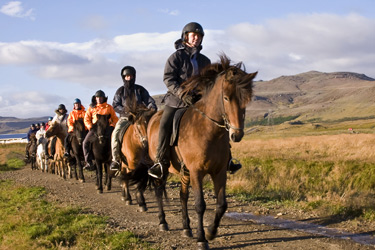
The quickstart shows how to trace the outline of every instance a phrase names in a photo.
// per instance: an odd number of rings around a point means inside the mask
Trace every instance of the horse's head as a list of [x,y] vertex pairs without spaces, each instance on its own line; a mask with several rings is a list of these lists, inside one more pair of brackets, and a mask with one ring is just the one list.
[[80,118],[74,122],[73,129],[74,136],[75,136],[77,140],[79,145],[82,145],[82,143],[87,133],[86,129],[85,128],[84,122],[82,118]]
[[222,92],[221,101],[222,116],[226,127],[229,132],[229,137],[231,141],[235,142],[239,142],[242,138],[244,134],[244,125],[246,109],[246,105],[251,101],[252,93],[252,86],[253,80],[257,74],[257,72],[248,74],[239,67],[235,66],[231,66],[230,68],[226,70],[224,74],[217,79],[222,82],[221,83]]
[[183,94],[188,93],[192,93],[202,97],[200,106],[205,110],[200,110],[205,116],[218,126],[228,130],[230,140],[234,142],[239,142],[242,138],[244,134],[244,125],[246,106],[250,101],[252,96],[252,84],[257,72],[248,74],[242,69],[242,62],[235,65],[230,65],[230,59],[222,55],[219,63],[213,64],[207,67],[198,75],[191,78],[182,85],[183,90]]
[[46,137],[48,138],[53,136],[57,136],[61,135],[62,136],[66,136],[67,130],[62,127],[64,126],[60,123],[56,121],[55,122],[51,124],[51,125],[46,131]]
[[135,131],[135,132],[141,143],[144,148],[148,147],[147,132],[147,128],[148,122],[152,116],[157,111],[148,109],[147,107],[142,105],[138,105],[136,110],[134,114],[133,115],[129,117],[129,121],[133,124]]
[[101,144],[105,143],[108,138],[110,138],[108,131],[110,125],[109,120],[111,116],[110,114],[106,115],[102,115],[98,114],[95,116],[97,117],[97,121],[95,124],[94,128],[100,144]]

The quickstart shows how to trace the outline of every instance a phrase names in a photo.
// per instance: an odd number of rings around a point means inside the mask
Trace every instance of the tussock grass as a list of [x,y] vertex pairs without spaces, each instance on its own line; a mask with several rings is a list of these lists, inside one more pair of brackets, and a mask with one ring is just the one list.
[[228,192],[239,195],[249,201],[269,201],[288,202],[292,201],[299,206],[309,210],[318,209],[325,210],[326,214],[349,216],[361,216],[367,219],[374,220],[375,194],[375,153],[373,149],[375,134],[338,134],[333,135],[303,136],[253,139],[249,135],[240,143],[232,145],[232,151],[235,157],[240,159],[244,167],[228,180]]

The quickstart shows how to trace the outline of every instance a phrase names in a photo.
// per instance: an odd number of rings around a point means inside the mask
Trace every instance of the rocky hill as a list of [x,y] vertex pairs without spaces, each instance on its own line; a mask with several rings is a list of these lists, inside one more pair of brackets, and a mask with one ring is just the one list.
[[272,112],[273,117],[284,116],[298,116],[298,119],[303,121],[310,120],[318,120],[323,121],[336,120],[348,117],[368,117],[375,114],[375,79],[362,74],[346,72],[325,73],[314,71],[304,73],[290,76],[282,76],[269,81],[259,81],[254,83],[254,94],[253,101],[247,106],[247,116],[253,119],[264,117],[268,113]]
[[[350,117],[361,118],[366,118],[375,115],[375,79],[369,77],[363,74],[347,72],[340,72],[328,73],[313,71],[289,76],[282,76],[269,81],[258,81],[254,82],[254,96],[252,101],[247,108],[247,119],[255,120],[262,119],[270,113],[274,117],[281,117],[292,116],[301,121],[323,121],[337,120]],[[31,123],[46,121],[48,117],[24,119],[20,119],[12,117],[0,117],[0,134],[11,133],[19,133],[26,132]],[[153,97],[160,108],[163,95],[158,95]]]

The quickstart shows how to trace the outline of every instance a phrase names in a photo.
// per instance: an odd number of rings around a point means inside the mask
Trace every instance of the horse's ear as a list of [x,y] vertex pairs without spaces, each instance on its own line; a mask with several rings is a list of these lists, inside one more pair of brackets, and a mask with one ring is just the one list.
[[248,75],[249,79],[253,80],[256,76],[257,76],[258,72],[253,72],[255,73],[249,73]]
[[130,113],[128,116],[128,121],[132,124],[134,124],[135,120],[135,118],[134,114]]

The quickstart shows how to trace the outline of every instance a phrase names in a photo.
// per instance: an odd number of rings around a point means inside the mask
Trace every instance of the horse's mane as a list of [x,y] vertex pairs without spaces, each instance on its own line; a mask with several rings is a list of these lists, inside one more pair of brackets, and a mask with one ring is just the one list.
[[216,78],[220,75],[225,74],[226,81],[232,84],[236,84],[236,92],[240,102],[245,101],[251,98],[252,90],[252,84],[249,84],[249,79],[246,78],[247,73],[241,68],[244,67],[242,62],[236,63],[238,64],[230,65],[231,61],[225,54],[221,54],[219,62],[206,66],[199,74],[192,77],[188,79],[188,80],[181,84],[182,90],[183,88],[182,95],[189,93],[193,93],[196,95],[204,96],[211,91],[216,81]]
[[79,131],[81,131],[85,130],[85,127],[84,122],[82,118],[80,118],[75,121],[73,126],[75,126],[73,127]]

